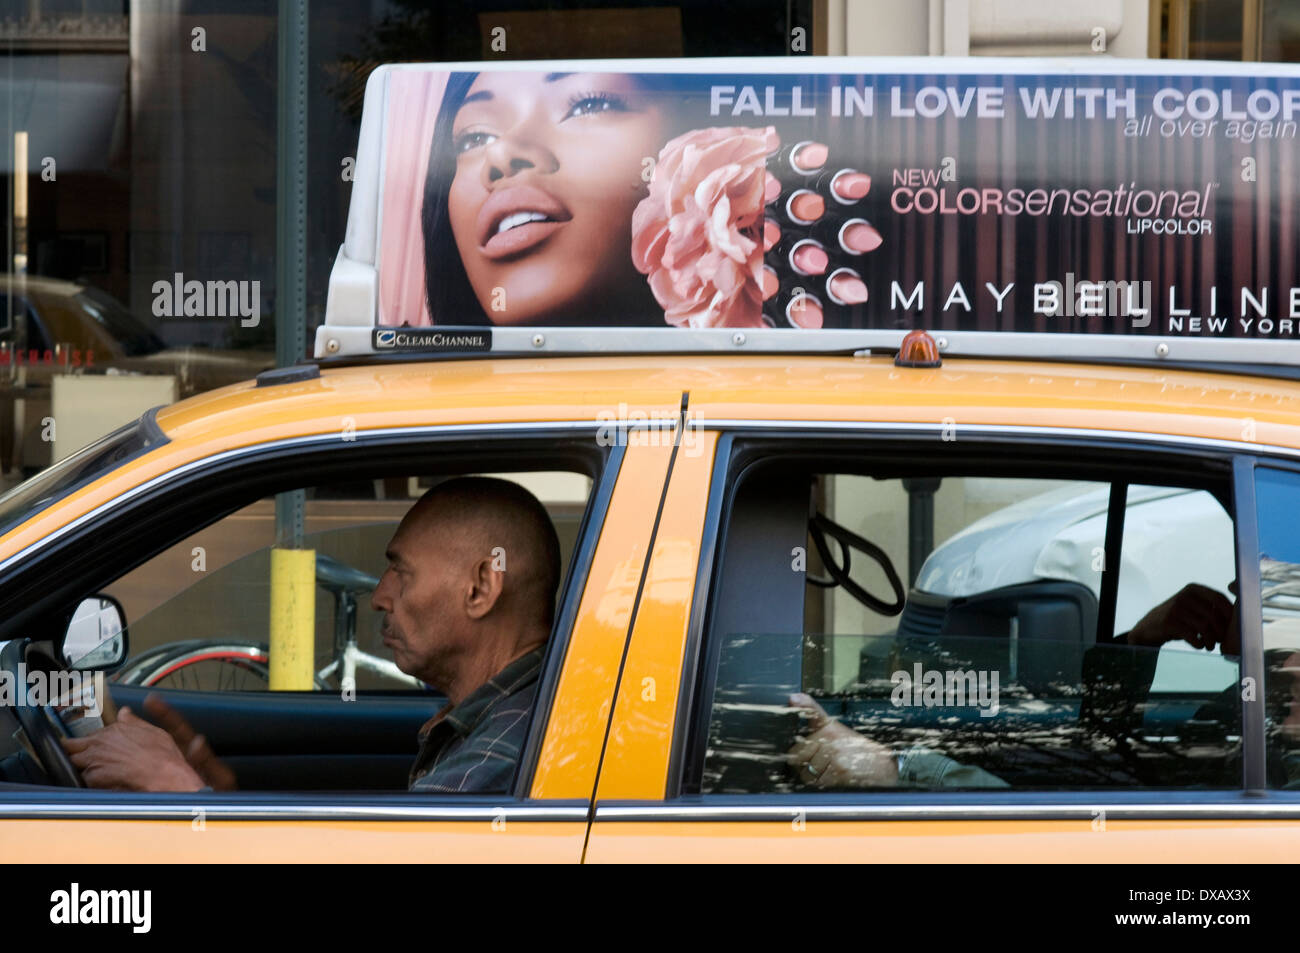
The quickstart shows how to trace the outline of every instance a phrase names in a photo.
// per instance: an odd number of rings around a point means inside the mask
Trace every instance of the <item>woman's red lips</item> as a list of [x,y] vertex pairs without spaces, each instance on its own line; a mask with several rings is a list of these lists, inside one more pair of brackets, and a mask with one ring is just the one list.
[[[479,245],[485,256],[492,259],[505,257],[525,250],[539,243],[571,219],[572,215],[562,203],[546,191],[533,186],[513,186],[493,193],[481,206],[477,219]],[[520,217],[530,214],[545,217],[529,221]],[[504,231],[499,230],[502,224],[512,225]],[[506,221],[513,218],[517,219],[514,223]]]

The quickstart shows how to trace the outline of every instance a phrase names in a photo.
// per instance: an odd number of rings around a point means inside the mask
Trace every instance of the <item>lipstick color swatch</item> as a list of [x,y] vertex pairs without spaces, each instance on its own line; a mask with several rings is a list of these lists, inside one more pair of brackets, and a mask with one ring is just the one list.
[[833,164],[828,146],[809,140],[793,143],[768,156],[765,194],[768,209],[762,232],[765,261],[762,284],[764,325],[775,327],[818,328],[827,323],[847,326],[860,315],[869,295],[868,286],[855,266],[860,257],[881,246],[882,237],[861,212],[872,183],[869,174]]

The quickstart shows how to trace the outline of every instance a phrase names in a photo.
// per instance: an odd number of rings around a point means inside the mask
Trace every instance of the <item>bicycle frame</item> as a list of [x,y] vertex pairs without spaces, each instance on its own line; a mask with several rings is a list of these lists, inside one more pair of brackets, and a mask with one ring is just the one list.
[[356,675],[359,670],[391,679],[415,687],[424,687],[421,681],[403,672],[391,661],[379,658],[360,649],[356,640],[357,600],[352,590],[346,588],[338,589],[327,587],[334,597],[335,609],[334,644],[334,659],[317,673],[317,679],[322,681],[337,674],[339,688],[344,692],[355,691]]

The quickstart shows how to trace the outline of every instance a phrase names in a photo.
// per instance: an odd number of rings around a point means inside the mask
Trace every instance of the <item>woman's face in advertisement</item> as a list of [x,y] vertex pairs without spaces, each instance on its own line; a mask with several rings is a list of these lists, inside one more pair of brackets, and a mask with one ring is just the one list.
[[664,143],[665,121],[661,109],[631,77],[613,74],[484,73],[478,76],[456,116],[452,133],[457,165],[447,200],[450,224],[468,279],[485,313],[495,324],[587,323],[597,319],[592,306],[609,307],[632,281],[645,282],[630,263],[631,217],[647,186],[641,174]]

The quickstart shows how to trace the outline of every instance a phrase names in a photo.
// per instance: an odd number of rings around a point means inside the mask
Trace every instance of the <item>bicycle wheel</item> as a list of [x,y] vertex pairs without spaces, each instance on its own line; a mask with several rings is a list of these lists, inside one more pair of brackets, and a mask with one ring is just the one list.
[[113,679],[121,684],[206,691],[266,691],[269,684],[269,656],[266,644],[243,640],[215,641],[193,640],[156,647],[127,662]]

